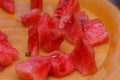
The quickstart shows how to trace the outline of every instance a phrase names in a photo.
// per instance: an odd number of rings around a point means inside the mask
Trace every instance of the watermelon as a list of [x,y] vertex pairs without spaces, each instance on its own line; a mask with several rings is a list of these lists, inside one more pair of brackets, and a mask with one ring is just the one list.
[[89,75],[95,73],[97,70],[95,59],[95,52],[93,48],[90,44],[86,39],[82,38],[81,42],[78,43],[72,52],[71,55],[72,60],[75,67],[82,75]]
[[64,40],[64,35],[62,34],[58,28],[59,23],[59,19],[50,17],[50,15],[46,13],[44,14],[43,15],[38,23],[38,27],[37,25],[38,29],[38,33],[40,45],[43,50],[49,52],[59,49],[59,48],[61,44]]
[[92,46],[95,46],[108,42],[109,38],[108,33],[105,26],[101,20],[99,19],[94,19],[92,20],[85,21],[82,23],[83,31],[84,29],[85,38],[89,41]]
[[14,14],[15,13],[15,9],[14,0],[0,0],[0,7],[6,11],[11,14]]
[[18,51],[14,48],[11,46],[11,44],[5,41],[0,41],[0,71],[4,70],[7,66],[11,65],[16,59],[17,61],[18,55]]
[[3,41],[8,42],[8,36],[4,33],[0,31],[0,41]]
[[40,9],[42,12],[43,6],[43,0],[31,0],[31,9]]
[[38,9],[34,9],[32,10],[29,12],[28,12],[21,16],[22,20],[22,22],[25,26],[29,26],[28,27],[36,24],[40,18],[40,13],[42,12]]
[[79,12],[80,8],[79,0],[59,0],[57,4],[57,6],[55,10],[54,16],[59,17],[61,17],[67,14],[69,14]]
[[17,74],[24,80],[46,80],[46,78],[47,78],[50,67],[50,58],[45,56],[40,56],[42,57],[34,57],[28,60],[15,64],[14,68]]
[[50,53],[49,54],[49,55],[51,59],[51,67],[49,73],[51,75],[55,77],[63,77],[67,75],[68,75],[74,71],[75,71],[75,68],[72,62],[72,60],[68,54],[58,51],[54,51]]
[[36,56],[38,54],[39,48],[39,40],[38,36],[37,27],[35,26],[31,26],[30,28],[29,26],[28,33],[28,49],[30,53],[30,56]]
[[62,18],[60,20],[59,28],[64,35],[66,40],[75,45],[80,41],[83,36],[83,32],[82,28],[81,23],[76,17],[74,14],[67,14],[69,15],[62,16]]

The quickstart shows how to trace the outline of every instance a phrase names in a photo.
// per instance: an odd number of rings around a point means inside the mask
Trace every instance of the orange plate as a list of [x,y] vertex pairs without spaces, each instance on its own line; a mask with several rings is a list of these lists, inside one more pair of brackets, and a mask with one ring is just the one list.
[[[110,39],[109,43],[107,43],[97,47],[95,47],[96,55],[96,61],[98,69],[98,72],[92,75],[88,76],[83,76],[79,73],[76,71],[73,73],[65,77],[61,78],[55,78],[50,76],[49,75],[48,80],[119,80],[120,78],[120,53],[119,55],[120,49],[120,35],[120,15],[119,10],[106,0],[79,0],[82,2],[80,2],[82,10],[86,11],[89,16],[91,19],[95,18],[99,18],[103,20],[103,21],[107,27],[109,33]],[[5,12],[4,10],[0,9],[0,30],[4,32],[9,36],[9,40],[12,45],[16,48],[17,48],[20,53],[19,56],[19,60],[17,61],[12,65],[8,67],[0,73],[0,80],[23,80],[18,77],[13,68],[13,65],[18,62],[24,60],[28,58],[26,56],[25,58],[25,54],[28,50],[27,49],[27,32],[28,28],[23,26],[21,22],[20,16],[24,13],[30,10],[30,0],[15,0],[16,12],[16,14],[15,15],[11,15]],[[56,4],[58,0],[44,0],[44,12],[48,12],[52,15],[54,11]],[[74,46],[65,41],[60,48],[62,51],[69,52],[73,49]],[[45,55],[45,53],[44,52],[40,52],[41,55]],[[68,47],[69,46],[71,47]]]

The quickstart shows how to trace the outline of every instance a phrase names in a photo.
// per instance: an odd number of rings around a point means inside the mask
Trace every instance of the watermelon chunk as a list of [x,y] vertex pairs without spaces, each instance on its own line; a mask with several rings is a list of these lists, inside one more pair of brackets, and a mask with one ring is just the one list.
[[60,21],[59,28],[64,35],[65,35],[65,39],[71,43],[75,45],[80,41],[83,36],[83,32],[80,21],[77,19],[75,15],[72,14],[70,15],[71,14],[63,16],[62,17]]
[[67,14],[69,14],[79,12],[80,8],[79,0],[59,0],[58,4],[57,5],[57,9],[56,7],[54,15],[57,17],[61,17]]
[[108,42],[109,38],[108,33],[106,29],[104,24],[103,23],[100,19],[95,19],[91,20],[85,21],[81,24],[83,24],[84,34],[85,34],[85,38],[88,39],[88,40],[92,46],[95,46]]
[[77,70],[83,75],[89,75],[96,72],[97,70],[95,59],[95,51],[94,50],[87,40],[83,38],[81,41],[81,42],[78,43],[75,48],[71,54],[71,57],[74,65]]
[[38,36],[37,27],[35,26],[31,26],[30,28],[29,26],[28,33],[28,48],[31,54],[30,55],[32,56],[36,56],[39,50],[38,51],[39,47],[39,40]]
[[31,0],[31,9],[40,9],[42,12],[43,6],[43,0]]
[[80,22],[89,20],[88,16],[87,15],[84,11],[82,11],[80,12],[74,13],[74,14],[78,21],[79,19]]
[[75,69],[74,64],[73,66],[72,61],[69,55],[58,51],[54,51],[49,54],[49,55],[51,58],[51,66],[49,74],[55,77],[62,77],[67,75],[73,72]]
[[14,48],[11,46],[12,45],[5,41],[0,41],[0,71],[1,71],[11,64],[13,63],[13,61],[17,60],[18,56],[18,51]]
[[16,72],[22,79],[27,80],[46,80],[46,78],[47,78],[50,67],[50,58],[45,56],[40,56],[42,57],[34,57],[28,60],[15,64],[15,66],[14,67]]
[[10,43],[9,43],[7,38],[9,37],[4,33],[0,31],[0,71],[4,70],[6,67],[13,63],[13,61],[17,60],[18,56],[18,51],[14,48],[12,47]]
[[15,12],[14,0],[0,0],[0,7],[2,8],[9,13],[14,14]]
[[59,19],[55,18],[52,18],[48,15],[50,14],[45,13],[41,18],[39,22],[38,23],[38,32],[40,45],[43,50],[48,52],[59,49],[60,46],[64,39],[64,35],[59,31],[58,27],[59,23]]
[[0,41],[4,41],[8,42],[8,39],[7,41],[8,37],[5,33],[4,33],[0,31]]
[[5,69],[5,68],[11,64],[12,64],[13,60],[11,55],[3,53],[0,52],[0,72]]
[[26,26],[28,26],[35,25],[38,21],[40,19],[40,15],[41,11],[38,9],[33,9],[32,11],[28,12],[25,14],[21,16],[23,24]]

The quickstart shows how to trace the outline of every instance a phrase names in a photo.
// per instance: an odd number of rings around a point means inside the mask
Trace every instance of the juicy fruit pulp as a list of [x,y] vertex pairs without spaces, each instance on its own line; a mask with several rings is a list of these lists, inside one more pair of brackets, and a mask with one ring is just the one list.
[[30,52],[31,57],[32,56],[36,56],[39,50],[39,40],[37,31],[37,27],[35,26],[31,26],[30,28],[29,26],[28,35],[28,48]]
[[13,61],[17,60],[18,56],[18,51],[14,48],[10,45],[12,44],[8,44],[10,43],[4,41],[0,41],[0,48],[1,46],[0,53],[0,71],[1,71],[11,64],[13,63]]
[[50,55],[44,56],[34,57],[30,59],[16,64],[15,66],[15,70],[18,75],[20,75],[20,77],[26,80],[36,80],[38,79],[45,80],[48,74],[52,75],[50,76],[58,77],[62,77],[67,75],[73,72],[74,70],[75,72],[75,68],[72,62],[72,60],[70,56],[70,55],[64,53],[59,51],[54,51],[50,53],[48,54]]
[[51,18],[49,14],[45,13],[41,18],[39,22],[38,23],[38,27],[37,25],[38,29],[38,32],[40,45],[42,49],[48,52],[59,49],[60,46],[64,39],[64,38],[63,34],[59,31],[58,27],[59,23],[59,19],[55,18]]
[[80,73],[84,75],[88,75],[96,72],[97,68],[96,69],[95,55],[95,51],[94,50],[87,40],[83,38],[80,43],[77,44],[77,45],[71,54],[72,59],[74,64],[76,68]]
[[0,41],[3,41],[8,42],[8,38],[7,40],[8,36],[6,34],[0,31]]
[[75,70],[75,68],[72,62],[72,60],[68,54],[57,51],[54,51],[49,54],[49,55],[51,59],[51,66],[49,74],[55,77],[62,77],[67,75],[71,73]]
[[[107,32],[102,22],[98,20],[89,20],[89,19],[85,12],[83,12],[79,11],[79,5],[78,0],[59,0],[57,7],[57,8],[55,11],[55,16],[57,17],[52,17],[47,13],[43,13],[43,14],[34,26],[30,27],[29,26],[28,37],[29,37],[28,42],[28,47],[31,53],[35,56],[38,51],[39,46],[45,51],[50,53],[46,56],[47,58],[39,57],[39,59],[36,57],[26,61],[16,64],[15,69],[17,73],[21,77],[26,80],[36,80],[40,79],[45,80],[48,75],[50,75],[56,77],[62,77],[67,75],[71,73],[76,69],[82,74],[85,75],[89,75],[96,72],[97,70],[96,64],[95,61],[95,53],[93,48],[90,43],[92,42],[89,42],[93,39],[89,40],[90,39],[86,38],[87,33],[91,33],[90,37],[97,38],[99,38],[100,40],[95,40],[99,42],[96,43],[101,43],[101,41],[103,41],[104,37],[100,39],[99,36],[104,36],[102,35]],[[72,51],[70,55],[67,54],[59,51],[53,51],[55,50],[59,50],[60,45],[61,45],[64,40],[64,38],[70,42],[71,43],[75,45],[75,47],[73,51]],[[103,34],[100,34],[97,36],[96,36],[99,29]],[[46,60],[49,62],[47,62],[49,66],[44,65],[44,62],[46,62]],[[97,28],[93,28],[97,25],[98,25]],[[108,34],[106,34],[106,37],[108,37]],[[36,2],[37,2],[37,0],[33,0]],[[38,3],[35,3],[36,7],[37,6],[36,4]],[[45,69],[45,74],[44,72]]]
[[0,7],[4,9],[6,11],[11,14],[14,14],[15,12],[14,0],[0,0]]
[[38,9],[33,9],[32,11],[28,12],[25,14],[21,16],[23,24],[26,26],[28,26],[28,27],[36,24],[40,18],[40,13],[42,12]]
[[24,61],[15,65],[15,70],[18,75],[19,73],[19,76],[25,80],[46,80],[48,73],[48,72],[50,68],[50,63],[49,65],[50,61],[50,58],[48,57],[43,56],[41,57],[33,57],[33,58],[26,61]]
[[105,25],[103,23],[100,19],[95,19],[93,20],[84,21],[83,23],[83,27],[85,35],[85,38],[89,40],[90,44],[93,46],[95,46],[108,42],[109,39],[107,30],[105,29]]
[[4,33],[3,34],[0,30],[0,71],[1,71],[11,64],[16,60],[17,60],[18,56],[18,51],[14,48],[12,47],[10,43],[9,43],[7,38],[9,37]]
[[31,9],[40,9],[42,12],[43,6],[43,0],[31,0]]
[[79,12],[80,9],[79,0],[59,0],[58,4],[57,5],[57,9],[56,7],[54,15],[58,17],[60,17],[64,15],[73,13],[78,12]]
[[59,24],[59,28],[64,35],[65,35],[65,39],[69,41],[71,43],[75,45],[80,41],[83,36],[83,33],[80,21],[77,20],[74,14],[70,14],[72,15],[69,14],[68,15],[62,16]]

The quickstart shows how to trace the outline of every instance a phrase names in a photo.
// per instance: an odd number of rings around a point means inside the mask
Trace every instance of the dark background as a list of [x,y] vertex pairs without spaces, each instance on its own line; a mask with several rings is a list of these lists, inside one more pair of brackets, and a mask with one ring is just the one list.
[[120,0],[109,0],[113,3],[120,9]]

